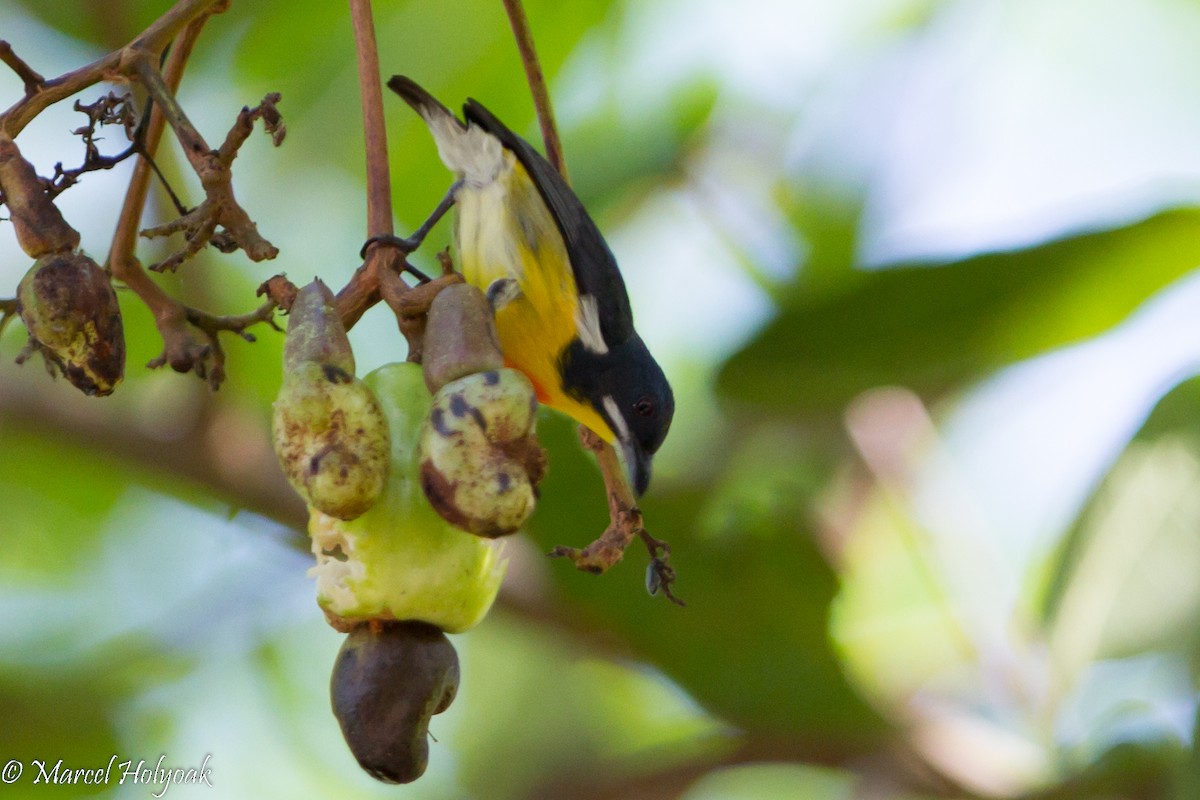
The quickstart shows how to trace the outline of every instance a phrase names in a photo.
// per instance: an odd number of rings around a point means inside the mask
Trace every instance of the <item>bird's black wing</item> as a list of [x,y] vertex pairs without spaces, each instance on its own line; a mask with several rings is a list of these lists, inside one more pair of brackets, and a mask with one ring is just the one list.
[[472,99],[464,105],[465,118],[498,138],[503,145],[514,153],[531,177],[555,220],[563,238],[579,294],[595,297],[603,339],[611,346],[625,342],[634,334],[632,314],[626,288],[614,256],[585,208],[558,171],[539,153],[522,138],[511,131],[482,105]]

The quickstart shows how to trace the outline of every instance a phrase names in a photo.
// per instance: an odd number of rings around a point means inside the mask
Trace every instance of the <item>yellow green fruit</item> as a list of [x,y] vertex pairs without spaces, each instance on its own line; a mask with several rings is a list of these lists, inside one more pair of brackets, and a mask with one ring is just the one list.
[[431,508],[420,487],[416,447],[421,426],[432,405],[419,364],[400,363],[383,366],[363,379],[378,398],[391,430],[391,469],[382,495],[372,508],[352,521],[342,521],[313,509],[308,526],[318,563],[311,572],[317,579],[318,601],[334,626],[345,631],[371,619],[424,621],[450,633],[465,631],[482,620],[494,600],[503,577],[504,563],[495,544],[463,533],[447,523]]

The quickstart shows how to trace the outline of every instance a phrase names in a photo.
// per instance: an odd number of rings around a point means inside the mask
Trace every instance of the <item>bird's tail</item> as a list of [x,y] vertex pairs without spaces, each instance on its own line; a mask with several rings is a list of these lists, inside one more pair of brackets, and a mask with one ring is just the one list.
[[439,117],[449,117],[461,127],[465,127],[455,119],[453,113],[423,88],[408,77],[400,75],[395,75],[390,78],[387,85],[428,122]]
[[503,149],[498,139],[479,127],[462,122],[445,106],[419,85],[406,76],[395,75],[386,84],[424,119],[434,138],[441,158],[448,168],[458,173],[465,181],[476,186],[484,186],[494,181],[503,166]]

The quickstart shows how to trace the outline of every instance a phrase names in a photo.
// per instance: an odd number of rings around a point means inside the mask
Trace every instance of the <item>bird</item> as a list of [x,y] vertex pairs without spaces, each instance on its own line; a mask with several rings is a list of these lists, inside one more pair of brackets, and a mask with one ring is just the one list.
[[473,98],[465,101],[462,120],[410,78],[397,75],[387,85],[421,116],[432,134],[442,161],[457,177],[440,207],[415,235],[421,237],[451,205],[457,206],[454,239],[460,269],[466,281],[485,291],[496,309],[496,325],[505,362],[528,376],[540,402],[573,418],[607,442],[619,447],[632,488],[640,497],[649,486],[652,459],[666,437],[674,415],[674,395],[665,374],[637,332],[626,287],[614,255],[596,225],[564,178],[542,155]]

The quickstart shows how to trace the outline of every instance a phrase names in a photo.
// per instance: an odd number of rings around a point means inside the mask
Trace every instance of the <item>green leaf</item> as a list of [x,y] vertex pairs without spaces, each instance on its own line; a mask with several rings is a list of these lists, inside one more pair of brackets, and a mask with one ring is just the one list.
[[[1142,622],[1123,620],[1123,626],[1129,633],[1158,634],[1163,642],[1195,641],[1186,628],[1162,636],[1161,629],[1198,600],[1187,579],[1187,564],[1200,556],[1191,533],[1200,512],[1193,501],[1195,484],[1200,474],[1200,378],[1191,378],[1175,386],[1161,398],[1103,481],[1052,558],[1040,603],[1043,621],[1049,628],[1061,624],[1058,619],[1063,601],[1082,570],[1096,571],[1096,548],[1123,549],[1124,555],[1109,556],[1109,562],[1120,564],[1122,575],[1092,575],[1092,580],[1108,600],[1106,604],[1127,618],[1132,610],[1150,617]],[[1170,599],[1163,603],[1154,603],[1153,595],[1164,590]],[[1083,604],[1092,611],[1096,611],[1094,598]],[[1075,631],[1079,625],[1070,622],[1068,630]],[[1123,590],[1120,581],[1132,581]],[[1134,539],[1141,545],[1130,548]]]
[[820,420],[835,420],[852,397],[872,387],[902,384],[930,400],[1007,364],[1101,333],[1122,320],[1146,298],[1200,264],[1200,212],[1193,210],[1172,211],[1125,228],[1075,237],[1012,253],[988,254],[945,266],[910,266],[848,274],[839,283],[826,280],[817,288],[801,280],[784,301],[778,316],[749,344],[729,360],[719,375],[719,390],[731,399]]

